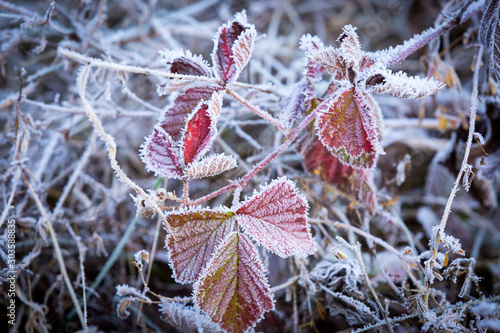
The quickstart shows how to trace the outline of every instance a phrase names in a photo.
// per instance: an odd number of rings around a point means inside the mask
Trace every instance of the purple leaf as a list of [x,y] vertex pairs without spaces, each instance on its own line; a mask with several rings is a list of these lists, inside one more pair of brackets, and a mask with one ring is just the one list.
[[242,205],[236,212],[236,218],[255,241],[281,257],[287,257],[291,255],[307,255],[316,252],[316,247],[309,230],[309,225],[307,221],[308,204],[306,199],[298,193],[294,183],[286,178],[280,178],[275,180],[269,185],[262,187],[261,191],[245,202]]
[[252,327],[262,318],[264,313],[274,308],[274,301],[264,272],[264,268],[257,252],[251,241],[242,234],[234,232],[229,234],[218,248],[207,266],[201,274],[199,279],[194,288],[195,305],[205,313],[226,332],[243,332]]
[[169,178],[175,178],[179,179],[182,178],[183,173],[178,154],[178,149],[175,145],[171,136],[161,128],[156,128],[151,136],[149,136],[141,148],[141,159],[146,165],[146,169],[149,171],[153,171],[157,175]]
[[173,270],[175,278],[178,283],[189,283],[195,281],[204,267],[205,267],[212,255],[216,246],[222,241],[222,239],[234,229],[234,223],[231,217],[234,214],[224,209],[217,210],[201,209],[191,209],[183,211],[173,212],[167,215],[167,222],[171,227],[173,234],[167,236],[166,245],[169,249],[171,266]]
[[237,78],[250,59],[256,35],[256,31],[253,25],[246,23],[246,12],[236,13],[236,19],[225,24],[219,28],[214,45],[214,49],[212,53],[212,60],[216,78],[220,79],[226,85],[237,79]]
[[160,125],[165,131],[171,135],[174,140],[178,140],[181,132],[185,125],[186,119],[193,111],[202,100],[208,100],[212,94],[220,88],[213,86],[202,86],[188,89],[183,93],[176,97],[172,104],[166,111],[160,121]]

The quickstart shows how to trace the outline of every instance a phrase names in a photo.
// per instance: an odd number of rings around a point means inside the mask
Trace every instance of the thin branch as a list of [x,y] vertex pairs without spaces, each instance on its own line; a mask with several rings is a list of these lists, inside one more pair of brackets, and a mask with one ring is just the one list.
[[84,317],[78,301],[77,297],[73,288],[67,272],[65,264],[57,238],[57,237],[50,221],[47,213],[37,194],[32,187],[30,183],[21,172],[21,177],[22,177],[30,192],[41,214],[44,221],[45,221],[53,243],[55,252],[63,279],[67,288],[73,303],[76,312],[78,316],[83,329],[86,331],[87,329],[86,325],[86,321]]

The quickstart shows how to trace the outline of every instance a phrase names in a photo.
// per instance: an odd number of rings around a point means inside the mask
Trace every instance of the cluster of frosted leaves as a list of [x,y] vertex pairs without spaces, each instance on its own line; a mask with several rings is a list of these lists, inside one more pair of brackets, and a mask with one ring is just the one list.
[[[317,42],[311,43],[314,39],[307,35],[303,41],[304,49],[309,60],[317,63],[331,75],[334,89],[330,89],[328,95],[319,106],[315,124],[316,132],[323,145],[339,160],[346,165],[358,169],[371,169],[375,167],[379,155],[383,153],[379,140],[378,122],[379,112],[378,105],[368,93],[372,92],[389,94],[398,97],[410,99],[423,97],[435,93],[445,85],[436,80],[410,77],[403,73],[393,73],[384,67],[384,62],[378,58],[376,53],[363,52],[360,47],[358,36],[354,27],[347,25],[338,39],[340,47],[325,47]],[[321,72],[316,69],[315,73]]]
[[247,23],[246,15],[244,11],[235,15],[235,20],[229,22],[220,27],[214,40],[214,49],[212,54],[213,68],[199,55],[194,55],[188,51],[160,51],[170,73],[191,76],[187,78],[172,78],[157,86],[157,91],[161,96],[178,90],[199,79],[201,80],[214,77],[219,80],[218,85],[204,85],[189,88],[177,95],[161,117],[158,124],[153,132],[146,140],[141,149],[141,157],[146,166],[147,170],[164,177],[181,179],[186,178],[192,179],[213,176],[236,167],[236,161],[233,157],[222,154],[214,155],[201,159],[210,148],[217,134],[217,122],[222,108],[222,97],[227,86],[237,78],[250,59],[256,35],[256,31],[253,25]]
[[[209,101],[201,100],[190,114],[186,117],[184,126],[179,133],[175,130],[161,122],[155,129],[152,135],[147,138],[141,149],[141,157],[146,166],[147,170],[164,177],[180,179],[186,177],[199,178],[207,176],[212,176],[230,169],[236,167],[236,161],[232,157],[222,154],[208,156],[210,162],[201,159],[210,148],[217,135],[217,122],[222,108],[222,92],[217,91],[212,93]],[[177,142],[173,137],[179,137]],[[193,103],[189,100],[185,103]]]
[[196,281],[194,295],[196,306],[206,314],[226,332],[242,332],[254,326],[262,317],[265,312],[275,308],[262,263],[252,242],[235,228],[236,222],[244,227],[245,233],[269,250],[283,257],[294,255],[304,256],[313,253],[316,249],[316,245],[310,233],[307,217],[308,205],[306,200],[297,190],[293,182],[284,178],[280,178],[263,187],[250,198],[233,209],[223,207],[216,209],[191,208],[168,213],[166,222],[170,225],[172,232],[165,241],[170,253],[170,262],[176,281],[180,283],[188,283]]

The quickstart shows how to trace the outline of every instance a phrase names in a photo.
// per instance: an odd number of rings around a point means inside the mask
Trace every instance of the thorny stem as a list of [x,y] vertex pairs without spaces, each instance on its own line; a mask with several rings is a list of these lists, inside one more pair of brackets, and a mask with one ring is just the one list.
[[21,172],[21,177],[22,177],[30,192],[46,224],[52,240],[55,252],[63,279],[67,288],[73,303],[75,311],[76,311],[83,329],[86,333],[87,330],[86,321],[84,317],[78,301],[77,297],[73,288],[67,272],[65,264],[58,241],[54,230],[50,221],[47,213],[39,197],[25,176]]
[[267,112],[254,105],[250,104],[249,102],[239,95],[234,91],[228,88],[226,92],[241,104],[246,107],[250,110],[255,114],[266,120],[270,123],[276,127],[278,127],[282,132],[286,132],[287,130],[283,125],[283,124],[274,118]]
[[[444,233],[451,209],[453,201],[459,189],[461,179],[468,168],[468,161],[472,142],[474,138],[476,114],[477,106],[478,86],[479,72],[481,60],[483,52],[483,47],[479,44],[475,60],[475,65],[473,77],[473,86],[471,100],[471,104],[468,137],[462,162],[459,173],[456,178],[454,185],[448,198],[440,224],[436,229],[434,237],[434,242],[431,247],[432,257],[428,259],[429,267],[433,267],[432,263],[434,263],[436,259],[439,247],[439,236]],[[430,280],[426,279],[426,305],[430,292]]]
[[238,187],[243,188],[248,181],[252,178],[263,168],[275,158],[288,148],[289,145],[294,142],[302,131],[314,118],[318,109],[316,108],[294,129],[291,132],[285,141],[273,152],[263,160],[252,168],[248,173],[239,180],[228,185],[201,198],[188,202],[189,205],[197,205],[207,201],[220,195],[228,191]]
[[454,17],[441,24],[437,27],[429,29],[405,42],[405,43],[387,51],[380,51],[383,52],[387,52],[387,59],[385,65],[390,66],[398,63],[404,60],[408,56],[438,37],[467,20],[478,12],[482,10],[484,5],[484,1],[480,0],[472,5],[470,0],[454,15]]
[[[116,159],[116,154],[117,148],[113,137],[106,133],[100,121],[86,97],[86,87],[91,67],[88,65],[82,67],[80,74],[78,76],[78,85],[80,97],[83,105],[90,119],[102,140],[106,143],[111,166],[115,171],[119,178],[138,193],[144,201],[148,203],[159,215],[164,220],[166,220],[164,213],[156,203],[152,201],[145,191],[131,180],[124,172],[119,165]],[[171,227],[166,223],[167,227],[171,233]]]

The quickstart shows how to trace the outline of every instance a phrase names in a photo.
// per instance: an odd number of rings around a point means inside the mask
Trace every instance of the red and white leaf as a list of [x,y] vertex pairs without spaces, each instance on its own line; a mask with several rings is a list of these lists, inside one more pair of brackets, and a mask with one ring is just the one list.
[[166,222],[171,226],[172,234],[168,235],[166,241],[166,245],[169,250],[170,262],[175,278],[178,283],[189,283],[195,281],[210,259],[216,247],[224,238],[228,234],[234,229],[234,223],[231,217],[233,213],[223,209],[219,210],[199,209],[191,209],[182,211],[172,212],[166,216]]
[[211,155],[199,161],[194,162],[190,164],[186,171],[186,174],[189,178],[194,179],[214,176],[228,170],[235,168],[237,164],[236,160],[231,156],[223,154],[218,154],[214,155]]
[[181,139],[184,165],[188,165],[193,162],[198,160],[210,149],[211,145],[217,134],[217,130],[216,126],[222,105],[222,93],[214,93],[209,101],[201,103],[197,106],[195,110],[188,118]]
[[[193,75],[194,76],[211,77],[211,70],[206,61],[200,56],[193,55],[190,51],[172,51],[169,50],[165,51],[160,51],[161,56],[165,61],[168,67],[168,71],[175,74]],[[161,96],[180,89],[194,80],[173,78],[165,82],[158,85],[157,88],[157,93]]]
[[256,31],[253,25],[247,23],[245,11],[235,15],[236,19],[225,24],[219,28],[217,35],[214,41],[214,48],[212,54],[212,60],[214,68],[215,76],[222,81],[224,85],[236,80],[239,75],[250,59],[256,34]]
[[157,127],[154,131],[153,134],[148,137],[141,148],[141,159],[146,165],[146,169],[149,171],[153,171],[157,175],[169,178],[175,178],[179,179],[182,178],[183,173],[178,154],[178,150],[171,136],[161,128]]
[[344,78],[345,67],[343,63],[343,59],[340,55],[338,50],[330,46],[326,48],[321,49],[311,54],[311,58],[316,62],[322,66],[327,70],[329,74],[333,75],[338,81]]
[[208,100],[214,92],[221,88],[214,86],[203,86],[199,87],[195,87],[188,89],[183,93],[177,96],[168,108],[163,116],[160,120],[159,126],[172,136],[173,140],[178,140],[181,132],[185,125],[187,117],[191,114],[198,104],[203,100]]
[[230,233],[218,248],[207,266],[201,274],[199,279],[194,288],[195,305],[205,313],[226,332],[244,332],[255,325],[263,316],[265,312],[274,309],[274,301],[264,271],[264,267],[254,246],[244,234]]
[[269,185],[262,187],[260,192],[255,194],[241,205],[236,212],[237,221],[244,227],[246,232],[257,242],[276,254],[282,257],[287,257],[293,255],[300,255],[304,256],[316,252],[316,246],[310,233],[310,227],[307,221],[308,204],[305,197],[299,194],[293,182],[285,178],[280,178],[275,180]]
[[345,88],[339,88],[336,93],[332,95],[318,106],[319,110],[315,124],[317,134],[323,145],[343,163],[359,169],[369,169],[375,166],[378,156],[382,151],[379,141],[373,112],[366,101],[362,93],[352,86]]
[[406,73],[403,72],[393,73],[389,70],[385,70],[382,74],[378,73],[367,78],[366,83],[367,92],[384,93],[393,96],[408,99],[414,99],[435,94],[446,85],[433,78],[428,79],[416,77],[408,77]]

